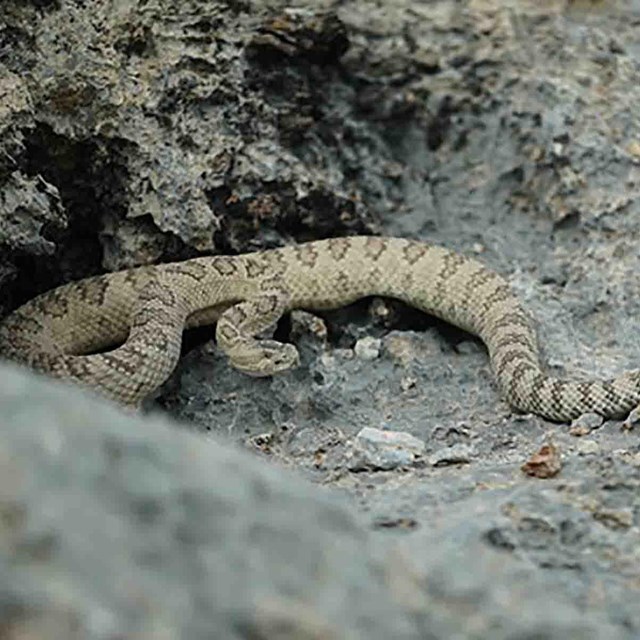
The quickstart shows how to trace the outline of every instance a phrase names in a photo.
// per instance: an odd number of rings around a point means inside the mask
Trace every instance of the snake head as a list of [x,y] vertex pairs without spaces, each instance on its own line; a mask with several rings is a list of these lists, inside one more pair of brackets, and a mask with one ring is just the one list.
[[230,364],[235,368],[245,374],[256,377],[265,377],[297,367],[299,363],[299,354],[295,346],[291,344],[285,344],[271,340],[261,340],[245,346],[234,348],[232,352],[228,353]]

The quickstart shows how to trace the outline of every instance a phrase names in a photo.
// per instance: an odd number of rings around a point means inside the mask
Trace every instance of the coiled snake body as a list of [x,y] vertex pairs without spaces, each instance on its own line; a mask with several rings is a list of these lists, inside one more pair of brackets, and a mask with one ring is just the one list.
[[[326,309],[342,306],[362,297],[374,295],[396,298],[479,336],[487,346],[495,376],[505,399],[517,410],[535,413],[552,420],[567,421],[589,411],[606,417],[623,417],[640,403],[640,371],[630,371],[608,381],[572,382],[549,377],[541,367],[535,333],[529,318],[503,278],[475,260],[437,246],[399,238],[353,237],[330,239],[232,257],[215,256],[118,272],[69,284],[38,296],[8,316],[0,326],[0,354],[57,377],[77,381],[123,404],[136,405],[169,377],[179,357],[183,328],[217,322],[216,339],[234,367],[252,375],[270,375],[297,365],[298,355],[293,345],[253,337],[275,323],[284,312],[293,308]],[[95,353],[115,345],[122,345],[110,351]]]

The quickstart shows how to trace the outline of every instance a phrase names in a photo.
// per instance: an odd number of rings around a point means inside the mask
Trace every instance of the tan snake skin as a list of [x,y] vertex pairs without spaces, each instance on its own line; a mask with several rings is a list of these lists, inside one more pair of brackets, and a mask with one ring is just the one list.
[[[36,297],[7,317],[0,327],[0,354],[54,376],[77,381],[121,403],[135,406],[169,377],[179,357],[183,328],[217,322],[216,339],[234,367],[252,375],[269,375],[295,366],[299,361],[295,347],[269,340],[256,340],[254,336],[274,324],[282,313],[293,308],[325,309],[338,307],[365,296],[376,295],[396,298],[479,336],[486,344],[498,383],[506,400],[519,411],[532,412],[554,421],[566,421],[590,411],[609,417],[623,417],[640,402],[640,371],[631,371],[609,381],[572,382],[551,378],[541,368],[535,334],[528,316],[503,278],[474,260],[440,247],[400,238],[354,237],[325,240],[234,257],[203,257],[182,262],[128,270],[71,283]],[[95,353],[118,344],[117,349]]]

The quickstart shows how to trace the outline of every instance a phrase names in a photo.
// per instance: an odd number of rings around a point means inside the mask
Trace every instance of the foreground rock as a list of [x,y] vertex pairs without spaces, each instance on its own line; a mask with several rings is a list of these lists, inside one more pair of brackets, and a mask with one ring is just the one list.
[[529,568],[477,539],[415,535],[399,539],[379,536],[366,530],[337,499],[296,478],[209,439],[180,430],[160,420],[145,421],[68,389],[5,367],[0,368],[0,514],[0,608],[4,638],[259,638],[270,639],[381,638],[518,638],[626,638],[596,614],[580,610],[563,596],[561,585],[532,576]]

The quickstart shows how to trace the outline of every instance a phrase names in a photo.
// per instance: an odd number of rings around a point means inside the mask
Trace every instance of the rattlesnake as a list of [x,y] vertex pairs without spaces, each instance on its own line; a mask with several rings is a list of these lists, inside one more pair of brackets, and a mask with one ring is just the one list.
[[[293,345],[253,337],[274,324],[282,313],[293,308],[324,309],[339,307],[367,295],[394,297],[479,336],[486,344],[497,381],[505,399],[517,410],[535,413],[552,420],[567,421],[589,411],[608,417],[622,417],[640,403],[640,371],[627,372],[612,380],[580,382],[558,380],[542,372],[533,325],[504,279],[477,261],[441,247],[405,239],[367,236],[323,240],[232,257],[215,256],[128,270],[74,282],[38,296],[8,316],[0,326],[0,354],[54,376],[77,381],[120,403],[135,406],[169,377],[180,355],[182,328],[217,323],[216,340],[234,367],[252,375],[269,375],[296,366],[299,354]],[[120,343],[114,350],[97,353]]]

